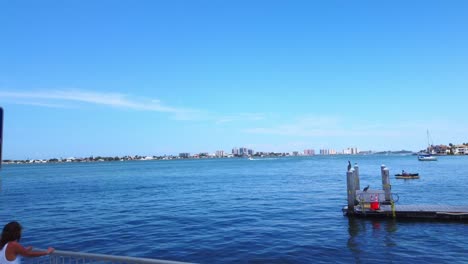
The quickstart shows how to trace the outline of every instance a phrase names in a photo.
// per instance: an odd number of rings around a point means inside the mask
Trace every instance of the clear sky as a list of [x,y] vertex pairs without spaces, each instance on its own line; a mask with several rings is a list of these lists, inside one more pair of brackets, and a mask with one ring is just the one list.
[[361,150],[420,150],[427,146],[426,130],[430,131],[434,144],[468,142],[468,1],[177,1],[107,1],[103,0],[31,1],[0,0],[0,106],[5,109],[3,159],[43,158],[100,155],[151,155],[227,151],[235,147],[249,147],[257,151],[277,151],[286,152],[325,148],[340,150],[349,147],[357,147]]

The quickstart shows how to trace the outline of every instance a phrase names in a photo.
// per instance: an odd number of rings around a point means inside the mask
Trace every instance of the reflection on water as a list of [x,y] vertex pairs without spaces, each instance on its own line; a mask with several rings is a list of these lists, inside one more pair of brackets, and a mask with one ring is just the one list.
[[355,262],[359,263],[363,261],[363,257],[368,260],[366,256],[370,249],[374,248],[379,251],[383,248],[387,250],[391,250],[391,248],[397,246],[397,244],[393,235],[398,231],[396,220],[392,219],[365,219],[352,217],[348,217],[348,229],[349,237],[347,243],[347,247],[352,252]]
[[359,243],[359,239],[358,235],[365,229],[365,226],[363,222],[353,217],[348,217],[348,229],[349,237],[347,242],[347,246],[353,254],[355,261],[358,262],[360,261],[360,257],[362,250]]

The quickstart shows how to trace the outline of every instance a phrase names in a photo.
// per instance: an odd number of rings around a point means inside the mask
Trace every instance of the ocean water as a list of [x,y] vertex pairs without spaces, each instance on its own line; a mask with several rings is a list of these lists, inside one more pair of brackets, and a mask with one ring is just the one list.
[[[153,258],[201,263],[406,263],[414,262],[433,263],[468,263],[468,224],[457,222],[407,221],[357,219],[344,218],[341,209],[346,203],[346,169],[348,159],[360,165],[361,187],[369,185],[371,189],[381,189],[380,165],[384,164],[390,168],[392,191],[400,196],[397,204],[435,204],[468,205],[468,157],[439,157],[438,162],[419,162],[415,156],[383,155],[362,155],[356,156],[327,156],[249,159],[225,159],[83,163],[4,165],[0,173],[0,218],[2,225],[12,220],[19,221],[24,226],[22,244],[44,248],[51,246],[63,250]],[[403,170],[420,173],[421,178],[416,180],[396,180],[392,175]]]

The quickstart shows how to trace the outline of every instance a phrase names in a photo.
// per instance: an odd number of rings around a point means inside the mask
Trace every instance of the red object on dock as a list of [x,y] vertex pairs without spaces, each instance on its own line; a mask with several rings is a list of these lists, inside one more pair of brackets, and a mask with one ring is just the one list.
[[370,206],[371,210],[379,210],[380,208],[380,203],[378,201],[374,201],[370,203]]

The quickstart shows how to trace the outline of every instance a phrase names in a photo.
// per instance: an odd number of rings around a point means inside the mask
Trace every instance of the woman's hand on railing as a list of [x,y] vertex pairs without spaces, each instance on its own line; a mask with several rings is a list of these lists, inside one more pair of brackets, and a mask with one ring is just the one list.
[[55,248],[49,247],[46,252],[48,253],[46,254],[50,254],[54,252],[56,250],[54,249]]

